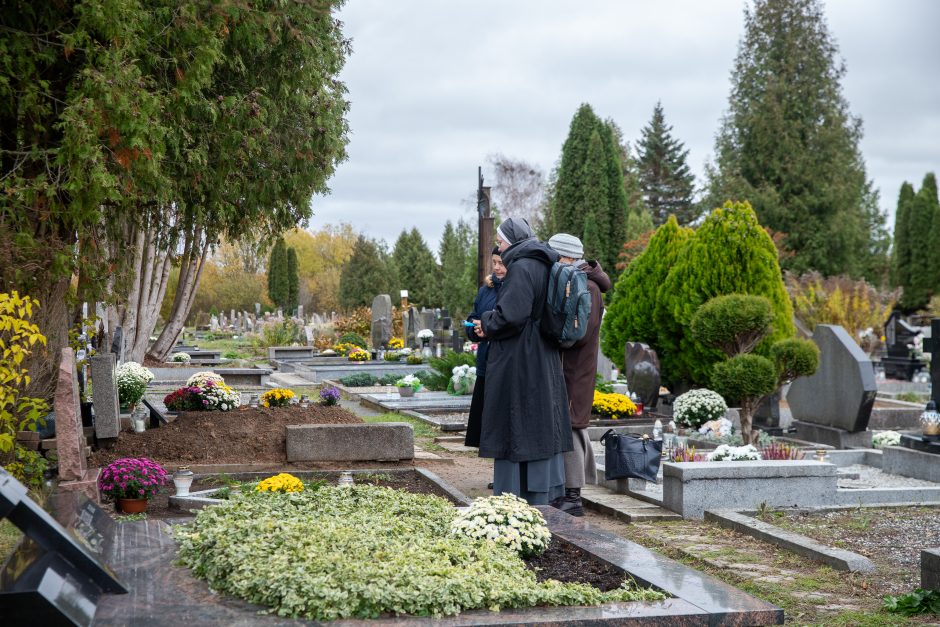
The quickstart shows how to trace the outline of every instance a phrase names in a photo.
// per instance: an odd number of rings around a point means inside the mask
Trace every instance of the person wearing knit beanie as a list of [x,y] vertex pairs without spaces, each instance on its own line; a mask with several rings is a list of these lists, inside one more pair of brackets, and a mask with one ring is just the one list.
[[561,257],[565,257],[575,261],[583,259],[584,254],[583,245],[580,239],[573,235],[565,233],[559,233],[552,236],[548,241],[549,247],[558,252]]

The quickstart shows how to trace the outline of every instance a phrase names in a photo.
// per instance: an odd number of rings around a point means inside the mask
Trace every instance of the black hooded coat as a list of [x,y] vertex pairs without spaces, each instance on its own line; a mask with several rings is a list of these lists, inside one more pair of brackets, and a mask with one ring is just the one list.
[[490,341],[479,453],[481,457],[523,462],[545,459],[573,449],[566,388],[558,349],[541,336],[537,322],[544,304],[550,265],[558,260],[558,254],[534,238],[527,224],[511,219],[500,230],[508,229],[513,244],[501,254],[508,271],[494,310],[481,314],[482,329]]

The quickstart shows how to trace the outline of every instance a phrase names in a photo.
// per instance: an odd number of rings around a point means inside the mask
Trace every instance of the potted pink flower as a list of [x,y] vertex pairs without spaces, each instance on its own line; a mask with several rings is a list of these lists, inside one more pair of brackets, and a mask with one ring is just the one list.
[[122,458],[112,462],[102,470],[98,480],[98,485],[100,492],[114,500],[119,510],[125,513],[139,513],[146,510],[147,501],[157,494],[160,488],[168,482],[167,474],[164,468],[157,463],[145,458]]

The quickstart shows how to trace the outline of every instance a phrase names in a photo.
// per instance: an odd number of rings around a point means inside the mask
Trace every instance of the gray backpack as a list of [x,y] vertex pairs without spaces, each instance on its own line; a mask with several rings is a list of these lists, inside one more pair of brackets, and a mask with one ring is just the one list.
[[545,303],[540,321],[541,334],[560,348],[569,348],[585,336],[591,311],[591,300],[586,273],[573,265],[561,262],[555,262],[550,269]]

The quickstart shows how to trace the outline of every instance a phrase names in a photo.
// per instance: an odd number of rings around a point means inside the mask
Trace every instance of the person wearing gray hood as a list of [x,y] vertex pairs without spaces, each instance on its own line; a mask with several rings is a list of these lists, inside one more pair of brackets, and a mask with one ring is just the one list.
[[566,388],[558,349],[542,336],[538,323],[544,308],[550,267],[560,256],[536,238],[525,219],[510,218],[499,225],[497,236],[507,274],[494,309],[483,314],[476,324],[477,333],[491,341],[487,363],[487,387],[482,415],[479,456],[494,459],[493,494],[512,493],[535,505],[544,505],[564,495],[565,481],[564,453],[573,449],[573,445]]

